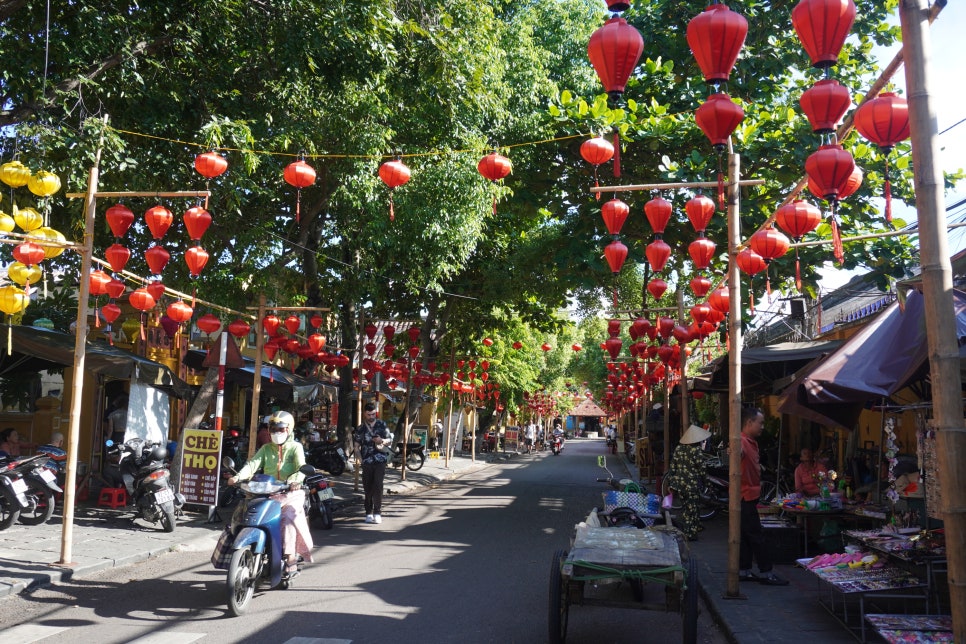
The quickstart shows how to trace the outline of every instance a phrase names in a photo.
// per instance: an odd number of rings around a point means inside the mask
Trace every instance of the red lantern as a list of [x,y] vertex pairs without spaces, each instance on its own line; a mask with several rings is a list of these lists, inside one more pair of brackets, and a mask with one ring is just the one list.
[[643,38],[638,30],[621,17],[613,17],[591,35],[588,45],[588,56],[611,100],[616,101],[621,97],[631,74],[634,70],[643,51]]
[[605,258],[613,274],[619,273],[628,254],[628,250],[626,246],[618,240],[614,240],[604,248],[604,252]]
[[221,322],[219,318],[211,313],[207,313],[199,318],[196,322],[196,326],[203,332],[210,336],[221,328]]
[[296,222],[300,222],[300,202],[301,190],[314,184],[316,179],[316,173],[314,169],[302,159],[296,161],[287,165],[283,172],[283,177],[286,182],[297,189],[296,216]]
[[629,208],[626,203],[618,199],[614,198],[606,202],[601,209],[602,217],[609,233],[615,236],[619,234],[629,214]]
[[582,346],[578,343],[576,343],[572,345],[572,349],[573,351],[578,352],[582,350]]
[[[614,155],[615,149],[612,144],[602,137],[595,137],[581,143],[580,152],[585,161],[586,161],[594,166],[595,187],[599,187],[599,182],[597,176],[597,170],[600,165],[610,160]],[[601,195],[597,192],[597,199]]]
[[740,270],[748,275],[752,276],[766,269],[767,265],[761,256],[748,246],[737,254],[736,261]]
[[145,253],[145,259],[153,275],[159,275],[164,269],[170,258],[170,253],[165,250],[163,246],[155,245],[148,249]]
[[661,197],[657,197],[646,202],[644,208],[645,214],[655,234],[660,235],[664,233],[672,213],[672,208],[670,203]]
[[715,211],[715,204],[711,199],[703,195],[698,195],[688,201],[685,205],[685,209],[689,220],[696,231],[700,233],[705,231]]
[[662,338],[666,339],[671,336],[675,322],[674,318],[664,317],[658,317],[658,332]]
[[493,182],[501,180],[510,174],[512,167],[509,159],[495,152],[483,157],[479,162],[477,168],[479,173],[485,178]]
[[887,222],[892,222],[891,205],[891,184],[889,174],[888,155],[894,145],[910,137],[910,127],[907,101],[891,92],[886,92],[873,99],[865,102],[857,109],[854,120],[856,129],[866,138],[881,148],[885,155],[884,190],[886,203],[885,208],[885,215]]
[[281,320],[276,316],[271,314],[264,317],[262,321],[262,327],[266,334],[271,337],[275,337],[279,335],[278,330],[281,324]]
[[814,230],[821,221],[821,213],[818,208],[806,201],[798,199],[781,207],[776,212],[776,222],[778,226],[789,234],[795,241],[799,241],[804,235]]
[[184,224],[191,240],[195,241],[200,240],[212,222],[212,218],[209,212],[200,206],[196,206],[186,211],[183,216]]
[[730,307],[730,294],[727,286],[722,285],[714,290],[708,298],[708,303],[711,308],[723,314],[729,313]]
[[621,329],[621,324],[620,320],[614,319],[608,320],[608,333],[609,337],[615,337],[619,336]]
[[181,300],[177,300],[168,306],[166,310],[167,316],[179,324],[186,322],[193,316],[193,308]]
[[668,287],[667,283],[662,278],[656,278],[648,281],[647,288],[648,292],[656,299],[660,299],[666,291]]
[[621,12],[625,11],[630,7],[630,3],[625,0],[606,0],[609,12]]
[[[838,201],[842,201],[855,193],[862,184],[864,177],[862,170],[857,164],[845,185],[840,191],[838,197]],[[809,176],[807,185],[810,192],[819,199],[824,199],[824,196],[820,193],[820,189]]]
[[199,154],[195,157],[194,165],[197,172],[207,179],[211,179],[219,176],[227,170],[228,163],[225,158],[213,151],[210,151],[205,153]]
[[692,318],[696,324],[700,326],[707,320],[711,313],[711,307],[707,304],[699,304],[691,307],[690,312]]
[[395,346],[391,344],[386,344],[384,347],[384,353],[387,357],[391,358],[393,355],[395,351]]
[[421,331],[419,327],[415,326],[410,326],[406,331],[408,337],[411,343],[415,343],[419,338]]
[[856,16],[856,8],[852,0],[802,0],[792,9],[792,19],[793,27],[814,67],[825,68],[833,66],[836,62]]
[[159,302],[165,293],[165,288],[162,282],[158,281],[154,281],[149,283],[144,287],[151,295],[154,298],[155,302]]
[[770,225],[769,225],[753,234],[749,241],[749,245],[753,252],[759,255],[767,265],[772,260],[782,256],[787,252],[789,245],[789,241],[787,237]]
[[383,331],[386,342],[391,342],[395,334],[396,328],[392,325],[386,325],[383,329]]
[[550,351],[552,348],[551,344],[546,343],[541,344],[541,349],[545,352]]
[[674,348],[669,345],[665,344],[658,347],[657,352],[659,358],[661,362],[667,365],[672,358],[674,352]]
[[848,89],[833,79],[823,79],[816,83],[802,94],[799,102],[811,125],[814,132],[820,134],[834,133],[839,123],[851,105],[851,97]]
[[708,238],[704,237],[702,232],[698,238],[689,244],[689,253],[696,268],[701,269],[706,269],[710,264],[716,248],[716,244]]
[[616,337],[609,337],[605,342],[606,349],[608,353],[611,357],[611,359],[616,359],[620,353],[622,346],[622,342],[620,338]]
[[192,277],[197,277],[203,270],[209,258],[209,254],[200,246],[195,246],[187,249],[185,253],[185,260]]
[[698,274],[690,280],[689,285],[692,291],[696,297],[701,298],[706,295],[712,284],[710,279],[700,274]]
[[131,293],[128,300],[132,307],[143,312],[153,309],[156,305],[156,300],[146,288],[138,288]]
[[289,334],[294,335],[298,332],[301,326],[301,320],[298,316],[294,315],[290,315],[285,319],[284,324],[285,328],[288,330]]
[[718,93],[712,95],[696,110],[695,119],[697,124],[707,137],[716,151],[721,152],[726,148],[728,139],[743,119],[744,115],[743,109],[733,101],[728,94]]
[[670,256],[671,250],[670,246],[661,239],[657,239],[646,246],[645,253],[652,271],[659,272],[663,270]]
[[123,237],[127,232],[134,221],[135,217],[134,213],[128,208],[122,204],[117,204],[107,209],[105,217],[111,230],[115,237]]
[[409,356],[414,359],[418,356],[421,349],[418,345],[411,345],[408,351],[409,352]]
[[159,240],[164,236],[170,227],[173,221],[173,215],[168,209],[160,205],[156,205],[148,209],[144,214],[145,221],[154,239]]
[[45,252],[43,247],[38,244],[28,241],[15,246],[12,251],[14,259],[28,266],[39,264],[45,257]]
[[250,325],[242,319],[237,319],[228,325],[228,332],[236,338],[240,339],[247,336],[250,332]]
[[364,332],[366,336],[370,340],[374,338],[375,334],[377,331],[377,327],[370,322],[366,324],[364,328]]
[[101,315],[109,325],[114,323],[121,314],[121,308],[114,303],[108,303],[101,308]]
[[321,315],[315,314],[310,317],[309,321],[311,325],[314,329],[318,329],[323,324],[324,320]]
[[522,348],[523,344],[519,341],[515,341],[512,345],[512,346],[514,350],[518,350]]
[[379,169],[379,178],[390,188],[390,221],[394,221],[394,212],[393,193],[394,189],[406,184],[411,179],[411,171],[400,159],[384,162]]
[[819,147],[817,151],[811,154],[806,161],[805,167],[809,180],[813,181],[817,190],[821,193],[823,198],[829,201],[837,200],[844,187],[849,181],[855,166],[854,160],[851,154],[838,144],[828,144]]
[[129,249],[122,245],[114,243],[105,250],[105,256],[113,271],[120,272],[123,270],[130,258],[131,254]]
[[490,338],[484,338],[483,340],[483,344],[488,347],[493,345],[494,341]]
[[105,286],[106,292],[110,298],[115,299],[120,298],[124,293],[126,289],[125,283],[117,279],[112,278]]
[[679,345],[687,343],[692,339],[689,328],[685,326],[675,324],[672,330],[672,336],[678,341]]
[[687,41],[706,81],[710,83],[727,82],[747,35],[748,24],[744,17],[733,11],[723,4],[713,4],[689,22],[686,35]]
[[91,272],[89,279],[89,291],[91,296],[97,297],[106,293],[107,285],[111,280],[111,278],[106,272],[99,270]]

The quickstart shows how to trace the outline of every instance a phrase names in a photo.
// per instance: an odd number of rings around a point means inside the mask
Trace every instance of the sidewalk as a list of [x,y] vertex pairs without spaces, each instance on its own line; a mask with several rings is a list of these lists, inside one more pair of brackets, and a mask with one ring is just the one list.
[[[85,501],[75,509],[71,566],[54,565],[60,560],[63,524],[60,510],[46,525],[26,526],[19,523],[0,533],[0,597],[59,581],[84,577],[104,569],[132,564],[167,552],[186,551],[211,551],[223,526],[223,522],[208,523],[206,509],[193,506],[198,512],[186,512],[172,533],[164,533],[158,524],[152,525],[132,518],[133,510],[101,508]],[[487,461],[478,455],[475,463],[468,457],[453,457],[446,468],[442,459],[427,459],[423,468],[416,472],[406,471],[406,481],[401,481],[399,470],[390,468],[386,472],[386,494],[406,494],[422,487],[455,478],[468,471],[483,467]],[[357,493],[353,491],[353,474],[346,472],[341,477],[333,477],[337,508],[362,503],[361,482]],[[230,518],[231,509],[221,509],[220,514],[224,521]]]

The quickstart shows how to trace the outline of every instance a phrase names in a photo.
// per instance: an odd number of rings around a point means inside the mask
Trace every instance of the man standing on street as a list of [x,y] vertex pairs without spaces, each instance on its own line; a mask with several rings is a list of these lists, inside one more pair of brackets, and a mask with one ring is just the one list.
[[378,524],[382,523],[381,510],[385,474],[388,458],[388,450],[390,446],[390,434],[384,422],[377,418],[377,409],[375,404],[370,402],[364,406],[364,420],[355,431],[353,435],[356,447],[356,458],[362,461],[362,479],[364,490],[365,522]]
[[[761,473],[757,440],[763,432],[764,418],[761,410],[754,408],[743,408],[741,412],[741,508],[740,519],[741,537],[739,555],[739,580],[744,581],[758,581],[766,585],[783,586],[788,584],[788,580],[779,577],[772,572],[772,562],[765,546],[763,530],[757,508],[760,492]],[[752,570],[753,559],[758,562],[759,575],[755,574]]]

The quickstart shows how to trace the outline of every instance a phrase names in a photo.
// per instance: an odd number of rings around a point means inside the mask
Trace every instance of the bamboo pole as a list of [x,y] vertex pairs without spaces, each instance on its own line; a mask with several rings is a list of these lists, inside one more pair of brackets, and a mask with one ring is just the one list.
[[728,249],[729,327],[730,349],[728,353],[729,378],[729,509],[728,565],[725,597],[736,598],[740,596],[738,574],[740,541],[741,483],[741,355],[742,349],[740,283],[737,259],[740,243],[740,193],[736,186],[740,173],[740,156],[730,152],[728,160],[729,182],[731,186],[728,191]]
[[966,486],[966,428],[964,424],[956,318],[952,295],[952,271],[943,219],[944,204],[942,172],[939,163],[937,121],[930,92],[930,44],[926,0],[901,0],[899,13],[902,35],[910,122],[916,202],[920,232],[920,258],[933,399],[932,429],[936,430],[939,484],[942,491],[942,513],[945,531],[949,589],[954,641],[966,642],[966,504],[962,498]]
[[[690,425],[689,414],[689,407],[687,401],[688,391],[686,374],[687,362],[687,350],[685,345],[679,346],[680,356],[680,367],[681,377],[680,392],[681,396],[680,407],[680,438]],[[682,287],[677,289],[678,311],[679,324],[687,326],[685,318],[684,307],[684,295]]]
[[[357,418],[360,426],[363,422],[363,390],[361,378],[362,358],[362,354],[365,342],[365,311],[364,307],[360,306],[359,321],[359,331],[357,343],[358,361],[360,372],[360,378],[358,384],[358,393],[356,403]],[[356,493],[359,489],[362,466],[361,461],[356,460],[353,476],[354,484],[353,489]],[[356,452],[355,446],[353,446],[353,456]]]
[[[93,194],[94,199],[107,198],[137,198],[144,197],[167,198],[208,198],[212,194],[207,190],[201,191],[169,191],[165,192],[149,191],[119,191],[97,192]],[[86,198],[90,193],[66,193],[66,198]]]
[[[452,420],[455,392],[452,388],[451,383],[447,383],[449,387],[449,401],[446,432],[446,440],[444,462],[444,467],[449,469],[449,462],[451,450],[452,438]],[[455,337],[452,342],[450,364],[451,368],[455,363]]]

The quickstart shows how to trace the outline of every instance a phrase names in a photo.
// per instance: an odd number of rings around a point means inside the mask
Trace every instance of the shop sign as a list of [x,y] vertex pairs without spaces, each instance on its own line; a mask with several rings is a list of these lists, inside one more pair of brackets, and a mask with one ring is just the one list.
[[212,506],[216,504],[218,491],[218,481],[222,432],[216,430],[186,429],[183,433],[183,450],[180,491],[185,497],[187,503]]

